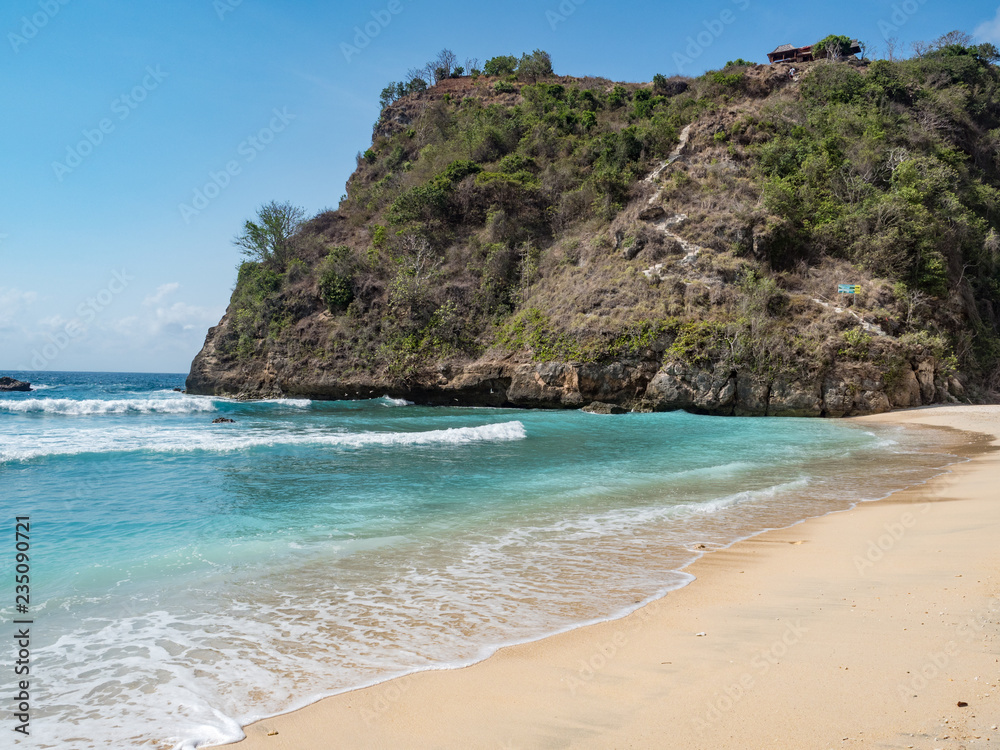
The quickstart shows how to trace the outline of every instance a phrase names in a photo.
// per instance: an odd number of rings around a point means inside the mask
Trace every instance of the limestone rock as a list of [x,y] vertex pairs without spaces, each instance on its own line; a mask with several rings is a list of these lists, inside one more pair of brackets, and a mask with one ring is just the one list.
[[717,372],[675,361],[667,364],[651,381],[646,392],[646,397],[660,410],[684,409],[696,412],[718,414],[732,414],[736,393],[736,379],[728,369]]
[[5,392],[29,392],[33,390],[29,382],[20,381],[6,376],[4,377],[0,377],[0,391]]
[[934,376],[935,368],[933,360],[922,360],[917,366],[916,377],[919,383],[922,400],[924,404],[930,404],[935,402],[936,389]]
[[736,402],[734,412],[735,416],[765,416],[768,412],[771,385],[751,375],[741,373],[736,378]]
[[582,408],[582,411],[596,414],[613,415],[624,414],[628,411],[619,405],[595,401]]
[[778,378],[771,385],[770,396],[767,412],[769,416],[812,417],[821,415],[823,409],[823,403],[818,384],[796,380],[788,381]]
[[510,386],[507,392],[507,400],[518,406],[580,406],[585,401],[580,393],[577,372],[571,365],[560,363],[543,363],[545,364],[519,366],[512,374]]
[[861,380],[857,382],[840,378],[828,378],[823,382],[823,404],[825,415],[832,417],[852,416],[885,412],[891,409],[889,397],[873,381]]
[[914,371],[909,365],[905,366],[899,383],[888,393],[889,399],[893,406],[900,408],[907,408],[920,406],[922,403],[920,384]]

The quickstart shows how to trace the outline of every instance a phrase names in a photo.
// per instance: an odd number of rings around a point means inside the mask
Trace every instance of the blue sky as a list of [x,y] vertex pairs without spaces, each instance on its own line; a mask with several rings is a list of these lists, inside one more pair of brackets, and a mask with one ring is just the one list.
[[782,42],[807,44],[828,33],[850,34],[885,50],[883,36],[896,36],[902,48],[957,28],[1000,44],[1000,11],[997,1],[956,3],[933,0],[821,3],[710,0],[698,3],[659,3],[600,0],[510,0],[501,4],[391,0],[350,3],[262,0],[180,0],[166,4],[115,0],[6,0],[0,22],[0,91],[6,113],[0,121],[4,155],[0,186],[0,371],[20,369],[183,372],[226,307],[240,254],[230,240],[261,203],[274,199],[302,205],[310,214],[337,205],[358,153],[369,145],[381,87],[448,47],[462,60],[543,49],[551,53],[556,73],[648,82],[655,73],[696,75],[738,56],[766,63],[766,53]]

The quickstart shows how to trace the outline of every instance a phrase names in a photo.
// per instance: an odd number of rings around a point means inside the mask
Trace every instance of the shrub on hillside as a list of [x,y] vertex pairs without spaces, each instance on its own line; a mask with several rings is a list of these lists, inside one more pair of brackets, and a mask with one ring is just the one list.
[[853,46],[851,37],[840,35],[834,35],[830,34],[817,42],[813,45],[813,54],[815,59],[828,58],[836,61],[844,58],[850,55]]
[[542,50],[536,49],[530,55],[526,53],[522,55],[516,70],[518,77],[524,80],[530,80],[534,82],[540,78],[553,75],[553,71],[550,54]]
[[320,294],[331,312],[346,309],[354,297],[352,282],[353,260],[350,248],[346,246],[337,246],[331,250],[322,263],[320,268],[319,283]]
[[500,55],[487,60],[483,67],[483,73],[488,76],[495,76],[504,77],[513,74],[517,68],[518,62],[517,57],[506,55]]
[[865,90],[865,79],[863,75],[853,68],[842,64],[838,65],[826,64],[815,68],[807,75],[801,85],[802,96],[817,102],[834,103],[851,103],[860,99]]

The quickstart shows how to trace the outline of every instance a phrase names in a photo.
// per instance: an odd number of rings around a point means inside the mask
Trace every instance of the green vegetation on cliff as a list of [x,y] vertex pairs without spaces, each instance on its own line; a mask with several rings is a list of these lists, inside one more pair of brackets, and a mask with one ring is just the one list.
[[[1000,82],[995,49],[950,34],[913,59],[869,62],[824,60],[799,66],[794,80],[785,66],[754,66],[742,60],[693,80],[655,76],[651,85],[555,76],[545,52],[470,64],[471,77],[446,54],[382,93],[384,109],[338,209],[312,218],[281,249],[243,263],[227,317],[214,336],[222,365],[239,368],[269,359],[368,383],[430,382],[444,365],[488,359],[545,362],[669,361],[708,371],[732,370],[764,384],[805,381],[835,370],[892,392],[921,361],[931,359],[944,392],[985,394],[997,386],[1000,345]],[[839,283],[861,284],[861,292],[849,302],[836,296]]]

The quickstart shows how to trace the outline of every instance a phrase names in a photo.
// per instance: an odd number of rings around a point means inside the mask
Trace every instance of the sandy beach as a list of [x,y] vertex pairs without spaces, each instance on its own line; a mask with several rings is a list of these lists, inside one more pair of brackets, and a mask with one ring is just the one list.
[[927,483],[863,505],[758,536],[704,556],[687,569],[697,580],[625,617],[502,650],[485,661],[464,669],[423,672],[323,700],[299,711],[248,725],[241,750],[303,750],[334,748],[966,748],[1000,746],[1000,464],[1000,454],[989,446],[1000,446],[1000,406],[949,406],[926,408],[862,418],[857,421],[946,427],[972,434],[959,436],[969,459]]

